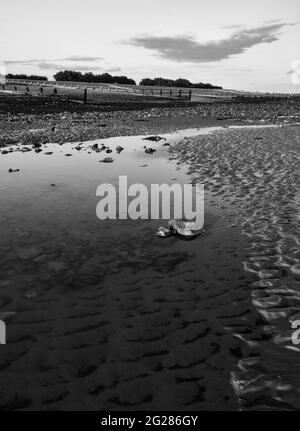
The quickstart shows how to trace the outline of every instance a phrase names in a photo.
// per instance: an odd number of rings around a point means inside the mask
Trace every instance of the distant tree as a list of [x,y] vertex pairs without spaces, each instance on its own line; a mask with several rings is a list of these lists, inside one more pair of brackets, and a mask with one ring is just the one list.
[[154,86],[154,80],[149,78],[145,78],[141,80],[139,84],[139,85],[146,86]]
[[158,77],[153,79],[149,78],[144,78],[140,81],[139,85],[150,86],[158,86],[173,87],[194,88],[215,89],[222,89],[222,87],[218,86],[214,86],[210,84],[197,83],[195,84],[191,83],[188,79],[180,78],[175,80]]
[[53,78],[57,81],[73,81],[77,82],[98,83],[108,83],[112,84],[114,83],[121,84],[136,85],[135,81],[125,76],[113,76],[108,73],[98,74],[94,74],[90,72],[82,74],[81,72],[78,72],[66,70],[64,71],[60,71],[55,74]]
[[38,80],[47,81],[48,79],[47,77],[43,76],[34,75],[18,74],[14,74],[8,73],[10,74],[6,74],[6,78],[9,79],[18,79],[22,80],[23,79]]
[[176,87],[187,87],[187,88],[192,86],[191,82],[189,80],[181,78],[175,80],[174,85]]

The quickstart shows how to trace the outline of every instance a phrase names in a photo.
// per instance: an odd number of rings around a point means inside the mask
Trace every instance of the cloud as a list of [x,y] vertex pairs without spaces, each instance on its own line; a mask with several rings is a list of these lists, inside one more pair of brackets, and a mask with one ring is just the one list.
[[[95,64],[91,65],[84,63],[94,63],[98,61],[102,61],[104,59],[100,57],[92,57],[72,56],[70,57],[53,60],[38,59],[20,60],[15,60],[5,61],[6,66],[13,65],[19,65],[29,67],[36,67],[42,70],[47,70],[58,71],[67,69],[68,70],[81,71],[86,72],[90,71],[107,72],[118,72],[122,70],[120,68],[105,64],[99,65]],[[77,63],[72,63],[74,61]]]
[[287,24],[280,22],[269,23],[253,28],[244,28],[236,31],[228,37],[223,39],[214,41],[200,42],[191,36],[187,35],[171,36],[161,37],[157,36],[145,35],[135,37],[123,43],[144,48],[157,52],[160,57],[179,62],[186,62],[201,63],[221,61],[229,58],[234,55],[241,54],[253,46],[265,43],[271,43],[279,39],[280,31],[285,27],[292,24]]
[[102,57],[90,56],[71,56],[69,57],[68,57],[56,60],[57,61],[71,61],[88,62],[95,62],[103,60],[103,58]]
[[[79,62],[94,62],[101,61],[105,60],[101,57],[91,56],[69,56],[71,57],[60,58],[51,60],[51,61],[58,62],[65,62],[63,61],[72,62],[72,61]],[[44,62],[47,60],[43,59],[31,59],[27,60],[18,60],[6,61],[7,64],[22,64],[24,65],[29,64],[35,64],[39,62]]]
[[59,71],[64,69],[76,71],[93,71],[112,72],[116,72],[122,70],[118,67],[106,67],[96,66],[98,65],[93,66],[78,64],[67,64],[67,65],[59,63],[43,61],[36,63],[35,65],[42,70],[54,70]]

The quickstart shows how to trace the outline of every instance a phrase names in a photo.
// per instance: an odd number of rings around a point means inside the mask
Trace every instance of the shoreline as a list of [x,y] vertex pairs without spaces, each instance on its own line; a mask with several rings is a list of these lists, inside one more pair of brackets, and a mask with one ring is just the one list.
[[[273,124],[284,125],[300,123],[300,102],[296,101],[285,102],[245,103],[226,103],[198,104],[174,103],[169,106],[167,102],[161,106],[152,107],[150,102],[146,108],[143,104],[139,107],[133,103],[125,104],[121,110],[119,103],[104,104],[96,107],[87,105],[75,106],[69,101],[46,98],[39,98],[35,100],[14,96],[5,97],[0,95],[0,147],[6,147],[12,145],[23,145],[35,143],[45,144],[51,142],[62,144],[69,142],[77,142],[121,136],[133,136],[168,133],[183,129],[235,125],[246,125]],[[13,109],[11,105],[16,97],[18,101],[17,107]]]

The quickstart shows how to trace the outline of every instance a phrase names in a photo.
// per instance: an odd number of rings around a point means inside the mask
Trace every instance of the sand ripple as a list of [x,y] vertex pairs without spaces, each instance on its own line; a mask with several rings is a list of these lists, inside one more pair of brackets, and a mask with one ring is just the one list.
[[[247,239],[248,245],[244,262],[244,271],[250,276],[249,293],[252,304],[257,313],[256,327],[241,326],[238,336],[248,345],[249,357],[241,360],[236,369],[232,371],[231,381],[240,403],[241,408],[252,409],[300,409],[300,384],[299,347],[293,343],[291,322],[300,318],[300,242],[299,219],[300,185],[300,127],[281,127],[274,128],[239,130],[226,130],[208,135],[185,140],[184,144],[171,149],[171,157],[187,165],[194,182],[203,182],[212,196],[220,197],[232,205],[231,220],[233,224],[238,226]],[[261,332],[261,338],[258,343],[253,342],[254,333]]]

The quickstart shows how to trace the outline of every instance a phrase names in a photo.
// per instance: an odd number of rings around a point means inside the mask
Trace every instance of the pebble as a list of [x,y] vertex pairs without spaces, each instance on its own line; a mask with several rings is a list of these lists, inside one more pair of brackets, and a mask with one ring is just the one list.
[[111,163],[115,160],[111,157],[107,157],[101,160],[98,161],[100,162],[107,163]]

